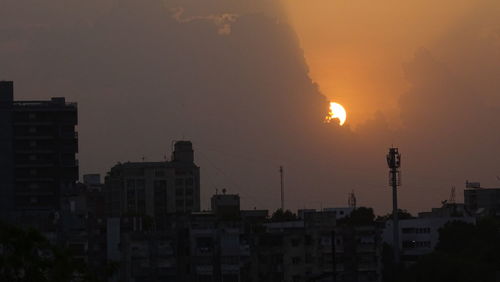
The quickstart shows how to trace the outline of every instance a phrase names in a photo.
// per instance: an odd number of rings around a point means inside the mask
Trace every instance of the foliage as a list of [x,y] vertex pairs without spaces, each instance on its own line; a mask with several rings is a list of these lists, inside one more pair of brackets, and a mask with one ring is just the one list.
[[458,221],[449,222],[439,231],[440,239],[433,253],[420,257],[417,262],[409,267],[398,277],[398,281],[413,282],[425,281],[432,282],[445,281],[468,282],[484,282],[497,281],[496,278],[500,270],[500,220],[493,218],[484,218],[475,225]]
[[[398,209],[398,219],[404,220],[405,219],[411,219],[415,218],[411,213],[404,209]],[[384,222],[392,219],[392,212],[382,216],[377,216],[377,221],[381,221]]]
[[78,271],[77,265],[74,261],[70,259],[67,252],[50,244],[40,233],[33,229],[29,229],[25,230],[8,224],[2,223],[0,227],[0,242],[2,255],[0,258],[0,281],[71,281],[73,277]]
[[104,266],[105,270],[99,277],[90,271],[84,263],[73,258],[68,250],[51,244],[41,233],[33,229],[24,229],[8,224],[0,222],[0,281],[19,282],[77,282],[104,281],[115,270],[112,265],[108,266]]
[[375,216],[372,208],[360,207],[353,210],[350,215],[344,218],[337,220],[337,225],[351,225],[355,226],[364,225],[370,225],[374,224],[374,222]]
[[297,220],[297,216],[289,210],[283,211],[281,208],[277,210],[272,214],[270,221],[273,222],[293,221]]

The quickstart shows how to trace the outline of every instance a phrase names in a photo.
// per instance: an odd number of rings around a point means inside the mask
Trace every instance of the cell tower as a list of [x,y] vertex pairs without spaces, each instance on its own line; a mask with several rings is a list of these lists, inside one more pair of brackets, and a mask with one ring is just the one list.
[[401,185],[401,177],[399,169],[401,165],[401,155],[398,151],[398,148],[390,148],[387,157],[387,163],[390,170],[389,173],[389,184],[392,188],[393,200],[393,241],[394,257],[395,263],[399,263],[400,259],[399,232],[398,212],[397,193],[397,187]]

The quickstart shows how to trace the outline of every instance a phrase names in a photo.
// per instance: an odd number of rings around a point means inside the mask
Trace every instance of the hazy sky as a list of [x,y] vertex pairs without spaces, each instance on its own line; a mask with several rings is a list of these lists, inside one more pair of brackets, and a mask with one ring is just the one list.
[[[118,161],[161,160],[170,153],[172,140],[189,139],[194,142],[196,159],[202,170],[202,206],[208,207],[209,197],[218,188],[241,194],[244,208],[274,208],[279,206],[279,166],[284,164],[286,179],[286,206],[293,209],[347,205],[347,193],[354,189],[360,205],[374,206],[379,214],[390,210],[391,195],[387,183],[386,153],[391,144],[399,146],[403,156],[403,186],[400,191],[400,207],[415,211],[437,206],[448,196],[452,186],[457,186],[458,200],[462,200],[461,190],[466,179],[481,181],[486,185],[498,186],[500,154],[500,2],[491,0],[396,1],[272,0],[167,0],[106,0],[70,1],[2,0],[0,12],[0,79],[14,79],[17,99],[44,99],[54,96],[64,96],[79,103],[80,173],[105,172]],[[346,105],[349,123],[344,127],[323,123],[330,99]]]

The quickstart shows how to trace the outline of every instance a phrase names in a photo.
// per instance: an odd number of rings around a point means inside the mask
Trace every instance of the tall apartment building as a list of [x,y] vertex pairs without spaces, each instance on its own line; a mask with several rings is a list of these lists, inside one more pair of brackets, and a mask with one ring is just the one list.
[[77,124],[77,103],[67,103],[64,98],[54,98],[42,101],[14,101],[13,81],[0,81],[0,208],[4,217],[10,214],[41,214],[45,211],[52,212],[61,210],[61,198],[65,191],[75,186],[78,179],[78,164],[76,158],[78,150],[78,140],[75,128]]
[[163,224],[162,220],[167,214],[195,212],[200,211],[200,173],[199,168],[194,162],[194,153],[191,141],[177,141],[174,146],[171,161],[155,162],[128,162],[115,165],[108,173],[105,180],[105,185],[108,201],[108,214],[113,217],[125,215],[146,215],[155,218],[155,222],[160,229]]

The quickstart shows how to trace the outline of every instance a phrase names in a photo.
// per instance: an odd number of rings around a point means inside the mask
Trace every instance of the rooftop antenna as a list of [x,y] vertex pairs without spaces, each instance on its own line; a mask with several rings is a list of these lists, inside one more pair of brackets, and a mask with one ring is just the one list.
[[455,204],[455,195],[456,195],[455,191],[456,189],[454,185],[451,189],[450,196],[448,202],[448,203],[453,204]]
[[280,166],[280,175],[281,193],[281,208],[283,212],[285,208],[284,205],[284,171],[283,166]]
[[387,155],[387,163],[390,170],[389,173],[389,184],[392,188],[393,208],[393,239],[394,261],[397,265],[400,261],[399,230],[398,214],[397,191],[397,187],[401,185],[401,177],[399,169],[401,165],[401,155],[398,151],[398,148],[392,147]]
[[348,200],[348,205],[350,208],[354,208],[355,210],[356,206],[356,200],[357,202],[356,197],[354,191],[353,189],[351,193],[349,193]]

